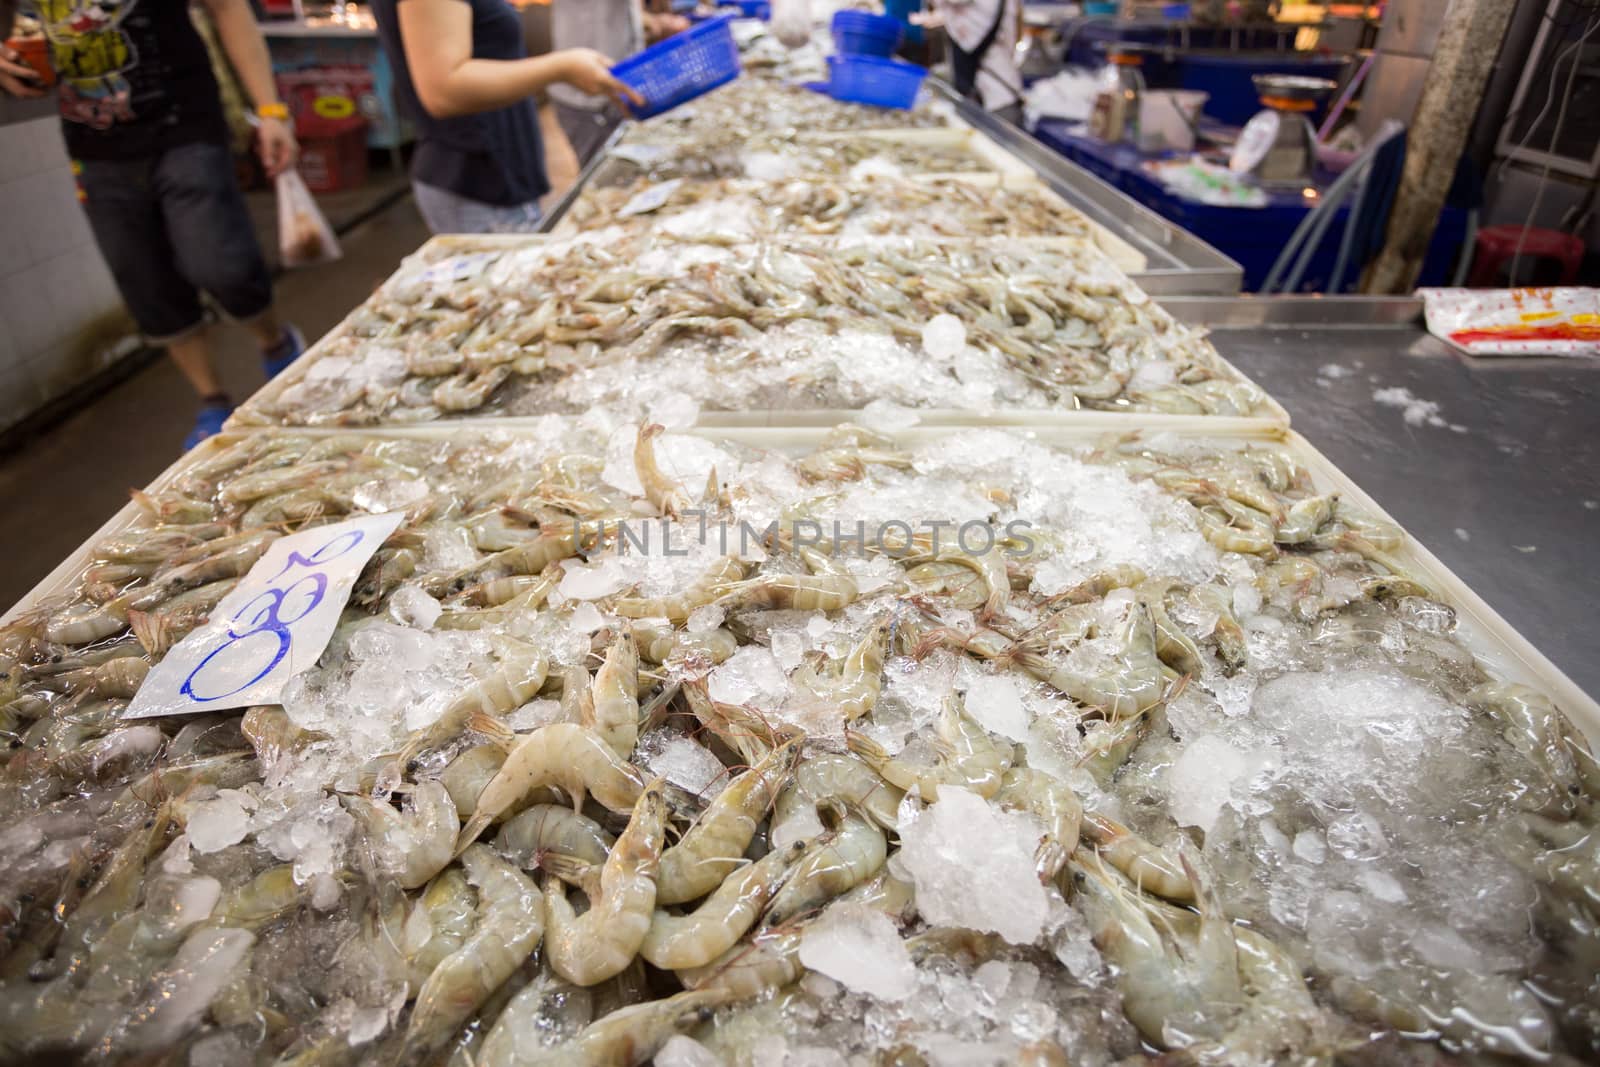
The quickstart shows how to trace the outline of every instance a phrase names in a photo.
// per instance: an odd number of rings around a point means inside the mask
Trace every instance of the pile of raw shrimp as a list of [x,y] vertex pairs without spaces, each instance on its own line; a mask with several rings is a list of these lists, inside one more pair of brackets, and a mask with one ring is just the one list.
[[[1403,534],[1327,492],[1285,450],[1133,436],[1055,447],[1006,431],[936,430],[896,438],[846,425],[784,453],[595,415],[498,433],[303,435],[271,431],[213,442],[137,501],[138,522],[94,547],[75,589],[14,619],[0,635],[12,756],[0,778],[0,1050],[17,1062],[53,1055],[132,1062],[565,1064],[1112,1063],[1163,1051],[1188,1063],[1426,1062],[1435,1057],[1593,1057],[1595,759],[1546,695],[1484,674],[1437,590],[1407,572]],[[129,723],[119,717],[149,666],[195,629],[276,537],[356,514],[392,511],[406,519],[365,567],[329,649],[270,706]],[[1371,893],[1344,941],[1288,907],[1306,869],[1330,898]],[[1523,912],[1437,933],[1438,910],[1472,906],[1457,890],[1523,898]]]
[[829,182],[808,181],[757,182],[744,179],[679,183],[667,188],[643,180],[624,186],[590,188],[579,197],[562,221],[561,232],[617,226],[630,233],[655,229],[690,240],[745,239],[784,232],[805,235],[924,237],[1059,237],[1092,242],[1096,230],[1086,217],[1040,186],[994,187],[956,179],[913,180],[873,174],[859,181]]
[[524,244],[443,242],[414,257],[320,346],[300,377],[245,404],[238,419],[254,424],[355,425],[420,422],[449,417],[584,411],[599,405],[634,414],[657,397],[661,383],[712,410],[859,408],[876,400],[910,406],[987,410],[1002,406],[1235,415],[1265,412],[1264,395],[1225,364],[1200,333],[1180,325],[1091,247],[1058,244],[865,240],[858,244],[765,240],[730,247],[601,229],[560,240],[533,239]]

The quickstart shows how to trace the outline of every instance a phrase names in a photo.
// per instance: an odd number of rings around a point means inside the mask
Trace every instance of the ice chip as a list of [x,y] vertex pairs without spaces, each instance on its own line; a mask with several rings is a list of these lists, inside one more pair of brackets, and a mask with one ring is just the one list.
[[569,627],[574,633],[585,634],[590,634],[606,626],[606,619],[594,604],[585,601],[577,604],[573,610],[568,623]]
[[784,671],[792,671],[800,665],[805,651],[805,638],[799,630],[774,630],[770,635],[770,648],[775,660]]
[[1387,852],[1388,844],[1382,825],[1376,817],[1366,812],[1354,812],[1340,818],[1327,828],[1328,846],[1345,858],[1355,860],[1367,860],[1376,858]]
[[416,585],[404,585],[394,591],[389,599],[389,613],[398,623],[424,630],[431,630],[443,611],[441,603]]
[[1295,856],[1310,864],[1322,864],[1326,858],[1327,849],[1320,833],[1310,829],[1298,832],[1293,840],[1292,849]]
[[215,798],[196,805],[190,810],[186,831],[189,842],[194,851],[204,854],[214,853],[243,841],[251,830],[251,818],[242,801],[244,795],[236,790],[224,790]]
[[998,811],[977,794],[957,787],[941,786],[938,802],[909,820],[902,815],[900,860],[915,884],[917,909],[929,923],[998,933],[1013,944],[1031,944],[1042,934],[1049,911],[1049,898],[1035,871],[1033,855],[1039,836],[1037,824],[1022,816]]
[[639,739],[635,757],[649,772],[695,794],[708,797],[714,795],[727,780],[728,772],[718,757],[696,741],[673,730],[662,728],[650,732]]
[[726,610],[721,605],[709,604],[694,609],[688,616],[685,626],[690,633],[708,633],[721,627],[726,615]]
[[968,687],[964,706],[968,715],[985,729],[1015,742],[1027,741],[1029,732],[1029,717],[1023,704],[1021,691],[1014,679],[1006,675],[979,675]]
[[955,360],[966,345],[967,337],[965,325],[957,316],[947,313],[941,313],[934,316],[924,324],[921,334],[922,348],[932,358],[943,361]]
[[1208,833],[1230,796],[1235,783],[1249,778],[1269,762],[1267,753],[1240,751],[1216,734],[1205,734],[1190,740],[1167,772],[1167,786],[1171,813],[1180,826],[1196,826]]
[[858,413],[855,421],[871,428],[887,432],[908,429],[920,422],[920,417],[916,412],[887,400],[880,398],[867,403]]
[[703,1044],[683,1034],[674,1034],[657,1052],[652,1061],[655,1067],[721,1067],[723,1061]]
[[888,1001],[899,1001],[910,995],[917,986],[916,969],[893,921],[883,912],[862,904],[834,904],[820,918],[806,927],[799,951],[800,960],[806,967],[830,977],[855,991]]
[[622,590],[627,584],[626,575],[614,559],[604,558],[599,563],[586,565],[574,560],[564,561],[565,573],[557,588],[566,597],[577,600],[594,600],[610,596]]

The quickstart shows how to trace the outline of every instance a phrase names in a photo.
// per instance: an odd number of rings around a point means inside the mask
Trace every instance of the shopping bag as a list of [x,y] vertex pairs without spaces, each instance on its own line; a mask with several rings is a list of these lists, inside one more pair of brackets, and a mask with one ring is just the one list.
[[276,176],[277,214],[281,263],[286,267],[303,267],[341,259],[342,251],[335,235],[298,171],[291,168]]
[[771,0],[769,28],[782,44],[790,48],[797,48],[806,44],[810,39],[812,27],[808,0]]

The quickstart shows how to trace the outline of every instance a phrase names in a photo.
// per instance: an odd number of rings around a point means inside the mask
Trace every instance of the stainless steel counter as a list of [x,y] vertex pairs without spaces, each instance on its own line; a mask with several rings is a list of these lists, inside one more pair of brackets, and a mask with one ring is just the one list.
[[[1161,303],[1186,322],[1210,325],[1218,350],[1287,407],[1295,428],[1328,456],[1587,692],[1600,696],[1600,573],[1590,555],[1600,549],[1600,361],[1465,358],[1420,328],[1420,304],[1405,298],[1240,298],[1225,299],[1164,298]],[[1396,386],[1437,405],[1445,426],[1408,424],[1401,408],[1376,402],[1374,392]]]

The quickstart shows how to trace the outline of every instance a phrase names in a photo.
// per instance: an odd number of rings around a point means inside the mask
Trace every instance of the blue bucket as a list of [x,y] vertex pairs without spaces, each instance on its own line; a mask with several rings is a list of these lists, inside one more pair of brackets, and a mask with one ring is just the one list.
[[909,109],[915,105],[918,92],[927,73],[926,69],[912,64],[870,56],[835,56],[828,57],[830,72],[829,95],[838,100],[890,108]]
[[699,24],[654,45],[615,65],[611,73],[644,96],[646,104],[631,108],[635,118],[646,118],[665,112],[736,78],[741,71],[739,53],[727,18],[719,17]]
[[894,18],[857,11],[847,10],[835,13],[830,25],[836,49],[840,54],[873,56],[884,58],[891,56],[900,39],[902,25]]

